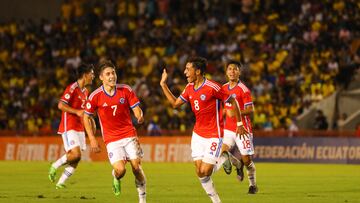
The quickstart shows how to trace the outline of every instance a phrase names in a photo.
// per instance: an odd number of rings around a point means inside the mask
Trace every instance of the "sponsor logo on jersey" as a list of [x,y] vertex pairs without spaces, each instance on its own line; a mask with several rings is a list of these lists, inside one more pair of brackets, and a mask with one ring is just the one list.
[[120,98],[120,100],[119,100],[121,104],[124,104],[125,103],[125,99],[124,98]]
[[236,98],[236,94],[235,93],[231,95],[233,98]]
[[103,107],[107,107],[108,106],[106,102],[101,106]]
[[206,99],[206,95],[202,94],[201,93],[200,99],[203,101]]

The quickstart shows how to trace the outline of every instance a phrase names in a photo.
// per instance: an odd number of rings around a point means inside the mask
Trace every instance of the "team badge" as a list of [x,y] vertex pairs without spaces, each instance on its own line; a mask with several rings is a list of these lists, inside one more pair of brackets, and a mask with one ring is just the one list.
[[86,104],[87,109],[90,109],[91,108],[91,104],[89,103]]
[[65,99],[69,99],[70,97],[69,93],[68,95],[67,93],[65,96]]
[[236,94],[235,93],[231,95],[233,97],[231,98],[236,98]]
[[110,157],[108,158],[112,158],[113,157],[113,153],[111,151],[108,156]]
[[201,94],[200,98],[203,102],[206,98],[207,97],[203,94]]
[[72,139],[70,142],[70,145],[74,145],[75,143],[74,139],[73,141]]
[[121,104],[124,104],[125,103],[125,99],[124,98],[120,98],[120,100],[119,100]]

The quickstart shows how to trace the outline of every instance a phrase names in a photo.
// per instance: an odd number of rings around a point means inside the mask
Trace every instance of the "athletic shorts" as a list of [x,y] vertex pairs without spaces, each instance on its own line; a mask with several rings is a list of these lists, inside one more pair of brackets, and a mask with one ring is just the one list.
[[227,130],[224,130],[224,144],[228,145],[230,148],[234,146],[236,144],[242,156],[243,155],[253,155],[254,153],[253,138],[253,134],[248,134],[248,138],[242,139],[241,140],[239,135],[238,137],[235,132]]
[[192,157],[194,161],[199,160],[201,160],[206,163],[213,164],[213,165],[217,163],[221,148],[222,140],[221,138],[205,138],[200,136],[194,132],[193,131],[191,143]]
[[85,151],[86,149],[85,132],[80,132],[72,130],[70,130],[63,133],[62,136],[63,141],[65,150],[67,152],[72,149],[78,146],[79,146],[82,151]]
[[113,164],[121,160],[132,160],[143,157],[143,152],[141,148],[137,137],[129,137],[131,138],[126,138],[122,139],[112,142],[108,143],[106,147],[107,149],[108,157],[111,164]]

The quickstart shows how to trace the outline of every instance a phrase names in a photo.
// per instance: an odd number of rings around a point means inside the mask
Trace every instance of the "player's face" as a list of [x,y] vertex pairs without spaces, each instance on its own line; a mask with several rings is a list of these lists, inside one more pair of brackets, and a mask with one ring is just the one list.
[[108,68],[105,68],[102,72],[100,76],[100,80],[104,83],[102,84],[113,87],[116,85],[117,77],[116,73],[114,68],[110,67],[106,67]]
[[226,74],[230,82],[231,81],[237,81],[239,79],[240,75],[240,71],[239,66],[238,68],[235,64],[232,64],[228,65],[228,66],[226,70]]
[[193,82],[197,79],[196,74],[197,69],[195,67],[194,68],[192,63],[187,63],[185,68],[184,73],[187,79],[188,83],[192,83]]
[[93,79],[95,78],[94,72],[92,69],[89,73],[85,74],[85,79],[86,85],[88,85],[92,84]]

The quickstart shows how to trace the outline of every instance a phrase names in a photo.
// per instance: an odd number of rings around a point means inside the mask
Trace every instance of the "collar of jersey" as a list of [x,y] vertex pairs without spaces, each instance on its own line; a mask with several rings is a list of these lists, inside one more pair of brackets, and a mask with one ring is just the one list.
[[196,89],[195,88],[195,83],[193,88],[195,92],[198,91],[202,86],[203,88],[203,86],[205,83],[207,79],[204,77],[203,76],[204,79],[203,84],[202,82],[201,86]]
[[77,80],[76,82],[77,84],[79,89],[80,89],[82,93],[84,93],[86,89],[85,87],[82,89],[81,89],[79,84]]
[[111,97],[115,96],[117,91],[117,89],[115,86],[115,91],[113,95],[109,95],[104,88],[103,84],[102,87],[102,89],[106,96]]
[[240,82],[240,80],[238,80],[237,84],[232,88],[230,88],[230,81],[229,83],[228,90],[231,90],[235,88]]

